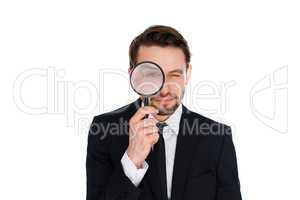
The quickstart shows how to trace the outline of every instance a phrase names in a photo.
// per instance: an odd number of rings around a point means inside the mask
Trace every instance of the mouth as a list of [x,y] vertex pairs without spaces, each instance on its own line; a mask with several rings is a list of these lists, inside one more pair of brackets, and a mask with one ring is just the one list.
[[167,97],[159,97],[153,98],[154,101],[165,102],[171,101],[175,99],[176,98],[169,96],[165,96]]

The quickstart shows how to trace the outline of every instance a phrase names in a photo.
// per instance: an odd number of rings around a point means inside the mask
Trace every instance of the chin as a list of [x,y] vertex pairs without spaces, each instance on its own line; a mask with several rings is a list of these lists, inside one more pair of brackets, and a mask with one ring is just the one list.
[[165,104],[158,104],[160,103],[153,105],[153,106],[159,110],[158,116],[159,115],[169,115],[173,114],[176,109],[178,106],[175,100],[174,101],[172,100],[173,101]]

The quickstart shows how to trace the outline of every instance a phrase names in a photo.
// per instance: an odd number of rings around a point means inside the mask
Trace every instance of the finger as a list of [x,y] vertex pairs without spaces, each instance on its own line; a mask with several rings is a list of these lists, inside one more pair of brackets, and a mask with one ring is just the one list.
[[145,115],[150,114],[157,114],[158,112],[158,110],[151,106],[145,106],[140,108],[139,108],[136,113],[132,116],[131,121],[132,123],[136,123],[137,122],[145,117]]
[[155,126],[151,127],[144,128],[141,132],[143,133],[143,134],[147,136],[147,135],[151,135],[155,133],[158,133],[158,128]]
[[157,143],[159,139],[160,135],[158,133],[154,133],[152,134],[147,136],[147,139],[150,145],[153,145]]
[[158,121],[159,120],[155,119],[148,118],[143,120],[142,120],[138,122],[134,125],[136,129],[146,128],[149,127],[156,126],[156,125]]

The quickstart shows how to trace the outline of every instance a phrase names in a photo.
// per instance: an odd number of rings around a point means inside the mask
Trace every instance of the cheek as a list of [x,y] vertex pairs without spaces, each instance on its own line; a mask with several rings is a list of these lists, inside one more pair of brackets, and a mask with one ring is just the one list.
[[175,93],[179,95],[181,94],[181,92],[184,88],[185,87],[184,80],[177,80],[175,81],[176,80],[168,82],[168,86],[169,90],[173,93]]

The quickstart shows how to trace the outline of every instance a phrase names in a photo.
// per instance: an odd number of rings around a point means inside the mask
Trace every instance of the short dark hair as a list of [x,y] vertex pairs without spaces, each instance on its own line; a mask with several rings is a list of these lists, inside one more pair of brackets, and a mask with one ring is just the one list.
[[190,61],[191,57],[191,55],[188,44],[184,37],[175,29],[169,26],[157,25],[153,26],[151,26],[148,28],[134,39],[131,43],[129,49],[130,68],[134,67],[137,63],[137,56],[139,49],[139,47],[143,45],[146,46],[150,46],[155,45],[163,47],[168,46],[176,47],[180,48],[183,52],[185,56],[185,58],[187,65]]

